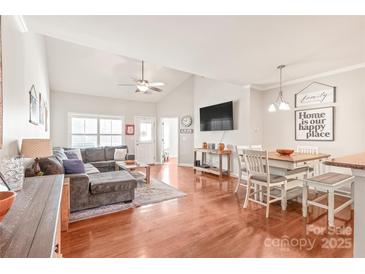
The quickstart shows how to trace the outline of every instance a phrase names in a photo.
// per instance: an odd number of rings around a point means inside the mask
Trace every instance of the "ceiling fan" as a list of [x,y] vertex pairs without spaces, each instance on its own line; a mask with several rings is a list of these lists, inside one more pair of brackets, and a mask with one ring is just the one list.
[[162,92],[162,89],[157,87],[160,87],[165,85],[165,84],[161,82],[150,82],[144,79],[144,62],[142,59],[142,64],[141,79],[133,79],[135,83],[136,84],[118,84],[118,86],[134,86],[138,89],[135,90],[135,94],[136,93],[142,92],[146,94],[151,94],[152,92],[150,91]]

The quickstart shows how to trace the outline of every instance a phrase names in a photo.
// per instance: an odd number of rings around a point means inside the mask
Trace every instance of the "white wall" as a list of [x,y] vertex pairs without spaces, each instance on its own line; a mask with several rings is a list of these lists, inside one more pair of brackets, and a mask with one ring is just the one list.
[[[149,103],[102,97],[83,95],[65,92],[51,91],[51,98],[52,111],[51,116],[51,137],[55,146],[68,146],[68,113],[77,113],[103,115],[120,116],[124,116],[126,124],[134,124],[134,116],[151,116],[156,117],[156,105],[153,103]],[[130,153],[134,153],[134,136],[125,136],[125,142],[129,149]]]
[[4,142],[3,148],[0,152],[0,157],[9,157],[19,154],[18,148],[23,138],[49,138],[49,129],[47,133],[44,126],[39,126],[29,123],[29,92],[30,88],[34,83],[37,92],[42,94],[42,98],[46,100],[49,106],[49,88],[44,37],[31,33],[21,33],[16,24],[13,16],[2,16],[2,36],[3,78],[3,101],[4,107],[3,114],[4,124],[3,128]]
[[[160,119],[163,117],[178,117],[180,122],[182,116],[189,115],[193,117],[194,113],[194,98],[193,94],[194,88],[194,77],[190,77],[185,81],[175,90],[171,92],[165,97],[157,103],[158,126],[157,133],[158,138],[157,147],[158,155],[158,160],[160,160],[161,140],[161,134]],[[193,159],[194,138],[194,134],[179,134],[179,147],[178,160],[179,164],[192,165]],[[190,128],[193,128],[193,125],[196,124],[198,120],[193,119],[193,124]],[[182,127],[181,125],[178,126]]]
[[318,146],[320,151],[329,153],[333,156],[337,156],[365,151],[365,124],[364,120],[365,116],[365,69],[360,69],[344,73],[321,78],[314,80],[331,85],[336,86],[337,90],[335,108],[335,142],[329,142],[295,141],[294,126],[294,95],[311,82],[305,82],[298,84],[283,87],[284,95],[285,99],[289,101],[292,108],[289,112],[280,111],[275,113],[269,113],[267,109],[270,103],[274,101],[277,95],[277,89],[263,92],[264,96],[264,103],[262,109],[264,120],[264,132],[263,136],[264,144],[267,149],[275,149],[279,147],[283,147],[296,148],[297,145],[303,145]]
[[[233,145],[246,145],[252,143],[258,144],[261,137],[257,140],[250,140],[255,137],[250,127],[251,120],[250,113],[250,104],[251,100],[250,95],[251,91],[249,87],[244,87],[196,76],[194,79],[194,118],[196,122],[194,128],[195,132],[194,137],[194,143],[195,147],[201,147],[203,142],[212,143],[218,143],[223,142],[226,146],[230,147]],[[226,102],[228,101],[233,101],[234,123],[234,130],[230,131],[218,131],[200,132],[200,122],[199,108],[220,103]],[[214,165],[218,165],[217,159],[213,157],[207,160]],[[237,171],[237,166],[235,158],[233,164],[233,169],[236,174]],[[226,160],[224,159],[223,163],[226,167]]]
[[179,119],[177,118],[163,118],[162,121],[164,125],[163,126],[164,149],[168,150],[169,154],[169,157],[177,157],[178,155],[179,139]]

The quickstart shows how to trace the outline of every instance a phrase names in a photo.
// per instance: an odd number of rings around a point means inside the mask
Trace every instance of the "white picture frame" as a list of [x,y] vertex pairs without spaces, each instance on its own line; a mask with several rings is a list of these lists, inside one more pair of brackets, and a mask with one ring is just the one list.
[[295,95],[295,108],[307,107],[311,106],[329,104],[336,102],[336,87],[327,85],[322,83],[313,82],[309,85],[296,94]]
[[333,106],[329,107],[317,108],[298,110],[295,111],[295,141],[335,141],[334,134],[334,114],[335,110]]

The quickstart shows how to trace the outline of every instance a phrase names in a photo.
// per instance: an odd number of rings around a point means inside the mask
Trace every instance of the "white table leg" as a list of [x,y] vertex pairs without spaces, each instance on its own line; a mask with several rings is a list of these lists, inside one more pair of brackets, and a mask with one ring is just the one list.
[[357,258],[365,258],[365,198],[364,200],[365,194],[365,170],[352,169],[352,172],[355,177],[354,194],[355,198],[354,205],[354,243],[353,256]]
[[303,187],[302,204],[302,211],[303,217],[307,217],[307,213],[308,207],[307,203],[308,197],[308,190],[307,183],[305,182],[303,183]]
[[334,190],[332,189],[328,191],[328,224],[329,226],[334,227]]

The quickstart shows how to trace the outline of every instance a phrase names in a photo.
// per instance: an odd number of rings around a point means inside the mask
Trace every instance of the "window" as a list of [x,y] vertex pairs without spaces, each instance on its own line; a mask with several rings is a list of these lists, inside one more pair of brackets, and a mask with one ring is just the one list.
[[73,114],[69,117],[71,117],[71,146],[79,148],[91,147],[106,146],[117,146],[123,144],[123,118],[119,117],[87,116]]
[[139,141],[142,142],[151,142],[152,140],[152,123],[150,122],[140,122],[140,128]]

